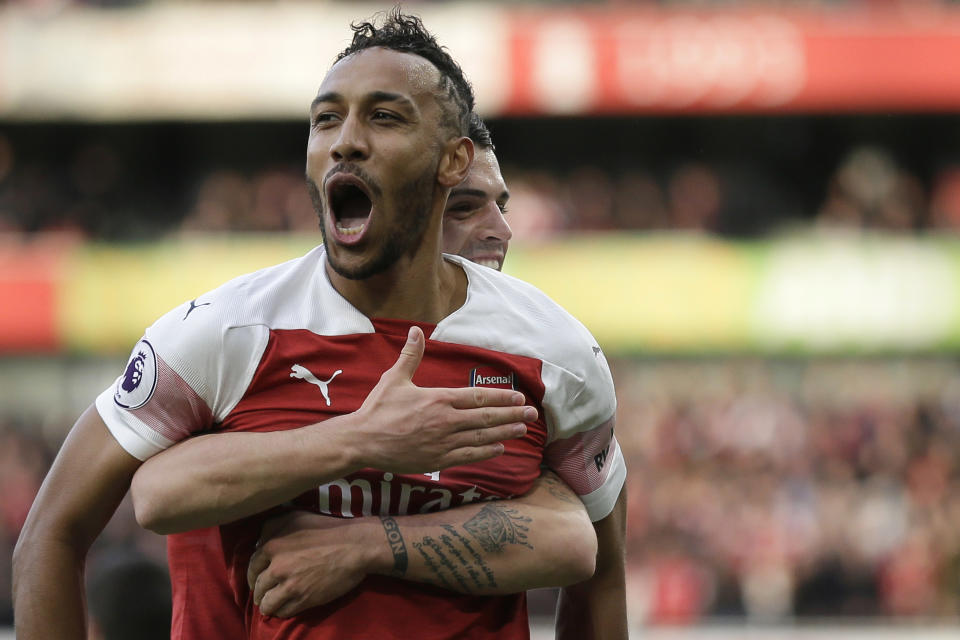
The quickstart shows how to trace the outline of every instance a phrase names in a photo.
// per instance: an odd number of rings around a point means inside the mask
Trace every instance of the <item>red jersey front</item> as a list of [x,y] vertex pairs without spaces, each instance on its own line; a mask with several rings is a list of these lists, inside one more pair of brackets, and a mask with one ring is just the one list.
[[[326,278],[322,248],[303,258],[237,279],[160,319],[135,348],[125,374],[98,399],[98,409],[114,435],[129,452],[144,458],[198,431],[266,431],[296,428],[357,410],[385,370],[392,366],[404,343],[409,323],[367,319],[338,294]],[[492,460],[421,475],[398,475],[368,468],[299,496],[296,505],[335,517],[406,514],[440,510],[484,499],[509,498],[528,492],[544,463],[554,469],[582,498],[595,521],[610,513],[626,474],[613,432],[614,394],[605,358],[587,331],[540,292],[509,276],[450,257],[462,266],[469,280],[467,303],[435,326],[423,326],[429,340],[413,383],[425,387],[508,386],[523,392],[541,414],[524,438],[507,442],[505,454]],[[175,604],[186,618],[207,615],[202,594],[192,603],[176,586],[197,583],[198,578],[180,579],[179,573],[190,570],[194,554],[205,581],[227,587],[242,612],[249,638],[410,638],[525,638],[529,635],[524,594],[477,597],[388,577],[370,577],[348,595],[289,620],[260,617],[246,585],[246,569],[266,513],[208,531],[221,539],[206,546],[171,544],[171,571]],[[210,549],[221,549],[223,564],[209,561]],[[216,608],[226,609],[223,597],[211,598]],[[214,575],[221,566],[227,575]]]

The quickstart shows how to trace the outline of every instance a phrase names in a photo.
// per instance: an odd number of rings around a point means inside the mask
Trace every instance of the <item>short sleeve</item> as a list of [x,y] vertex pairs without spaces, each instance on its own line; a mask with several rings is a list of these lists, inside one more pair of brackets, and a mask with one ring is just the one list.
[[253,374],[267,339],[266,328],[254,326],[235,326],[229,320],[229,308],[223,298],[209,293],[209,302],[199,305],[194,301],[171,311],[151,326],[133,349],[125,369],[113,385],[98,396],[96,404],[99,413],[114,437],[131,455],[144,460],[195,433],[206,430],[222,419],[240,399]]
[[612,378],[603,355],[597,347],[591,347],[592,362],[588,361],[578,368],[580,373],[544,362],[541,376],[545,385],[544,406],[551,436],[545,450],[545,463],[566,482],[582,500],[592,521],[601,520],[611,512],[626,478],[626,466],[615,436],[616,401]]

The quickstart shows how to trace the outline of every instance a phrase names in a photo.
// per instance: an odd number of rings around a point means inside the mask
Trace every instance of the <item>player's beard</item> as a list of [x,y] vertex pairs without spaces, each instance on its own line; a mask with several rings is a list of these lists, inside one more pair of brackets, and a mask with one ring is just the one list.
[[[394,200],[398,205],[392,228],[386,231],[378,252],[371,259],[356,267],[350,268],[335,258],[328,249],[327,260],[333,270],[342,277],[353,280],[363,280],[379,274],[389,269],[404,255],[412,255],[419,249],[429,224],[433,201],[433,189],[436,173],[435,166],[404,185]],[[318,216],[320,229],[325,246],[327,242],[325,226],[325,209],[323,195],[315,182],[308,175],[307,186],[314,209]]]

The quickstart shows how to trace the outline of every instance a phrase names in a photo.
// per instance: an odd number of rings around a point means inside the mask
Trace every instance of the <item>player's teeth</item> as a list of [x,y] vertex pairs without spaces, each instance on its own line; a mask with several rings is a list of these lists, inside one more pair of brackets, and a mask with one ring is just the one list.
[[356,235],[362,232],[365,228],[365,224],[361,224],[357,226],[349,227],[345,227],[341,225],[341,223],[337,222],[336,227],[338,232],[343,235]]

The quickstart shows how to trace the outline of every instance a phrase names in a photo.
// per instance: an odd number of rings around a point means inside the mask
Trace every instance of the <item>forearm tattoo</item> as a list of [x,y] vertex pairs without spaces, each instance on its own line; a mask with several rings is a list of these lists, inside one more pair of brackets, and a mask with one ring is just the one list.
[[509,545],[520,545],[531,549],[535,548],[528,542],[528,526],[532,519],[501,504],[492,503],[485,506],[461,527],[465,534],[450,524],[441,525],[445,533],[436,538],[432,536],[425,536],[420,541],[412,543],[413,548],[421,555],[428,570],[437,579],[429,583],[470,594],[486,588],[496,589],[498,586],[494,572],[487,562],[487,555],[503,553]]
[[399,526],[394,518],[387,516],[381,516],[381,521],[386,533],[387,539],[390,545],[394,560],[394,564],[392,575],[399,577],[405,577],[408,566],[408,556],[404,540],[399,528]]
[[486,584],[493,588],[497,587],[493,571],[486,563],[483,555],[476,550],[470,540],[460,535],[456,528],[448,524],[444,524],[444,528],[452,538],[456,540],[458,544],[464,548],[473,564],[468,570],[475,583],[478,587],[483,585],[474,567],[478,568],[483,572]]
[[499,504],[488,504],[482,508],[480,512],[464,524],[464,528],[481,544],[485,551],[493,553],[502,552],[506,545],[517,544],[533,548],[527,541],[527,533],[530,529],[522,523],[531,523],[531,518],[520,515],[518,511]]
[[462,591],[468,593],[472,591],[457,567],[448,556],[449,548],[446,544],[442,546],[430,536],[425,536],[422,541],[413,544],[414,548],[421,553],[428,567],[438,578],[442,584],[448,588],[453,589],[445,574],[449,575],[459,586]]

